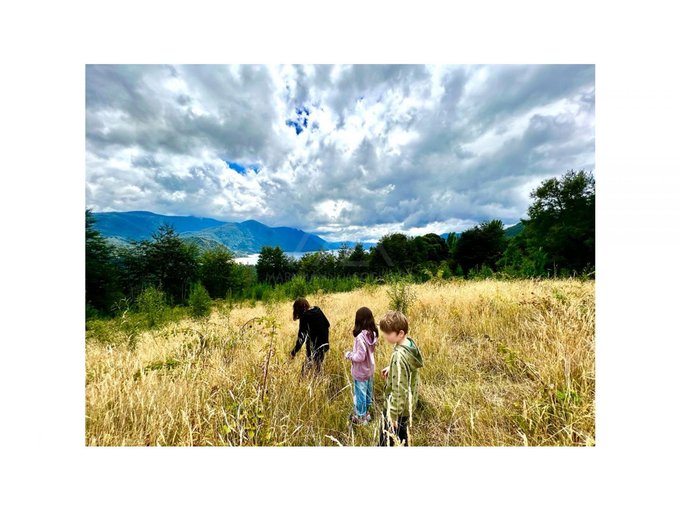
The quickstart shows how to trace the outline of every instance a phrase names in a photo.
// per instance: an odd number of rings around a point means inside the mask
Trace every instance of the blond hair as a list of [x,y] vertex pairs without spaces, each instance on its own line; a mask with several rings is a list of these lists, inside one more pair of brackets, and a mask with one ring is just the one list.
[[398,311],[388,311],[381,319],[379,324],[380,330],[386,333],[394,332],[397,333],[401,330],[403,330],[405,334],[408,333],[408,321],[405,315]]

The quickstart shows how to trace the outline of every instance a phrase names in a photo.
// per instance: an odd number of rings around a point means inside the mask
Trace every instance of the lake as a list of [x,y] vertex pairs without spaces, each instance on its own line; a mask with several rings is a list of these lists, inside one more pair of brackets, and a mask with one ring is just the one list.
[[[242,264],[251,265],[256,265],[259,257],[259,252],[254,254],[250,254],[242,257],[236,257],[235,261]],[[296,260],[301,258],[305,253],[314,253],[312,252],[299,252],[294,251],[290,252],[283,252],[288,256],[295,258]],[[326,250],[327,252],[332,253],[336,255],[340,251],[337,249],[333,250]]]

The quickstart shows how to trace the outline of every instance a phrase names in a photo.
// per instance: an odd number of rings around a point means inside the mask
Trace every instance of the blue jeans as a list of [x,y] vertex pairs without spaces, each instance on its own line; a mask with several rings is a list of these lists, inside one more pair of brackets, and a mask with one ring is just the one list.
[[366,414],[369,408],[372,404],[373,390],[373,377],[372,377],[366,381],[362,381],[354,380],[354,402],[355,412],[357,416],[362,417]]

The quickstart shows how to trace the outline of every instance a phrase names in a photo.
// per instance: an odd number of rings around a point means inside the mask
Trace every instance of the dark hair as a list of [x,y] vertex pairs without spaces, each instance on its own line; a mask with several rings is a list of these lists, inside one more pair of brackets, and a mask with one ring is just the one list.
[[353,335],[356,337],[360,334],[362,330],[367,330],[376,336],[378,335],[378,331],[376,327],[374,317],[371,310],[366,307],[362,307],[357,310],[355,318],[355,323],[353,331]]
[[303,313],[310,308],[309,302],[304,298],[297,298],[293,304],[293,320],[297,320],[300,316]]

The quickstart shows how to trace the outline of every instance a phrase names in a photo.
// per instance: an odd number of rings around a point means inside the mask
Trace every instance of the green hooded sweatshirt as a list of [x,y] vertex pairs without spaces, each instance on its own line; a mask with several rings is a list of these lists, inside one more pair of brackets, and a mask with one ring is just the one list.
[[401,416],[407,416],[411,418],[417,402],[418,394],[418,371],[423,365],[423,358],[417,346],[411,338],[407,337],[410,342],[403,346],[397,344],[394,348],[391,359],[386,389],[386,404],[388,416],[392,421],[396,421]]

